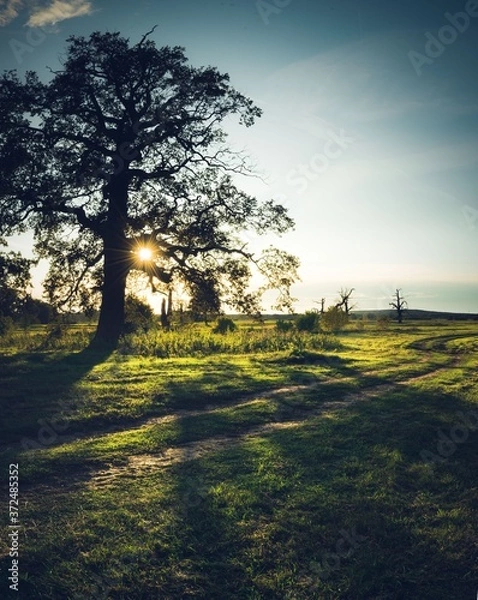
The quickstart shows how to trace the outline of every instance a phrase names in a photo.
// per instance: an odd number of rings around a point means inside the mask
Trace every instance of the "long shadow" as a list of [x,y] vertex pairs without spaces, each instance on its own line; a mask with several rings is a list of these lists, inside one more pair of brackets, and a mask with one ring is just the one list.
[[[274,514],[294,487],[294,468],[290,469],[291,483],[284,482],[284,491],[274,498],[274,491],[248,488],[248,481],[254,481],[257,471],[257,457],[239,438],[236,444],[227,450],[212,452],[201,458],[195,458],[176,465],[172,469],[175,481],[173,492],[180,527],[177,534],[182,543],[175,549],[174,564],[161,590],[165,597],[191,597],[208,599],[245,598],[281,599],[286,597],[305,598],[316,596],[300,596],[300,590],[293,581],[285,582],[288,576],[275,587],[270,583],[276,576],[280,579],[281,564],[293,574],[295,568],[290,562],[290,552],[278,547],[265,548],[261,559],[261,550],[253,543],[255,523],[268,522],[280,531],[281,522],[274,523]],[[172,395],[170,407],[202,409],[212,403],[226,407],[244,395],[244,388],[253,390],[258,396],[262,387],[270,391],[272,384],[258,381],[230,363],[225,363],[222,369],[214,374],[206,373],[197,380],[197,385],[186,394],[181,393],[181,383],[171,382],[169,387]],[[319,383],[319,388],[315,392],[315,404],[320,405],[324,400],[339,397],[354,389],[354,384],[340,381],[340,376],[357,377],[360,372],[346,360],[335,357],[321,357],[305,355],[283,363],[283,385]],[[255,426],[271,422],[271,415],[252,412],[250,417],[236,424],[232,415],[218,414],[178,419],[178,441],[183,442],[194,439],[205,439],[220,434],[229,436],[242,435]],[[284,419],[296,410],[299,399],[292,400],[284,393],[284,398],[277,401],[277,410]],[[323,374],[337,376],[339,380],[321,390],[315,367],[319,364],[327,368]],[[368,387],[377,383],[376,377],[362,378],[361,386]],[[298,447],[289,459],[295,465],[301,457]],[[225,383],[211,394],[210,388],[218,383],[218,378]],[[244,505],[227,499],[239,498],[244,495]],[[214,493],[218,486],[224,489],[230,488],[230,492]],[[286,531],[281,531],[284,546],[288,544]],[[269,366],[272,372],[277,372],[277,362]],[[301,551],[297,547],[295,560],[299,561]],[[229,389],[227,381],[233,382],[234,388]],[[238,380],[242,391],[237,395]],[[311,404],[309,398],[304,400],[304,405]],[[264,575],[270,575],[269,581],[265,581]]]
[[3,447],[20,448],[22,438],[27,437],[37,444],[42,444],[42,439],[55,434],[55,422],[60,430],[65,426],[65,413],[72,410],[71,392],[76,382],[80,380],[94,367],[107,359],[111,353],[111,348],[88,347],[82,351],[58,357],[58,353],[33,352],[10,355],[0,355],[0,409],[2,417],[0,432]]
[[[212,487],[218,484],[217,476],[208,467],[207,460],[177,465],[173,472],[176,482],[174,492],[178,518],[181,525],[177,533],[180,541],[174,560],[174,566],[170,569],[161,595],[180,598],[191,597],[212,600],[222,600],[226,598],[247,598],[254,589],[247,571],[248,565],[243,559],[242,554],[243,548],[237,526],[237,519],[232,511],[228,513],[215,499]],[[242,457],[239,451],[236,458],[232,457],[231,464]],[[227,475],[221,483],[227,485]],[[227,470],[227,464],[223,464],[222,469]],[[177,576],[182,570],[183,576]]]
[[[251,375],[246,369],[227,361],[214,364],[214,371],[210,371],[206,368],[203,373],[185,387],[184,382],[171,380],[167,384],[167,398],[158,397],[158,403],[162,403],[167,411],[190,409],[203,409],[212,404],[226,407],[241,399],[285,386],[304,385],[319,383],[322,377],[356,377],[360,375],[359,369],[350,365],[351,361],[339,357],[316,355],[310,352],[310,356],[300,357],[292,360],[260,361],[260,373]],[[260,376],[269,374],[276,375],[279,367],[281,376],[280,381]],[[371,377],[368,381],[370,385],[380,380],[375,377]],[[318,374],[316,366],[324,366],[324,371]]]

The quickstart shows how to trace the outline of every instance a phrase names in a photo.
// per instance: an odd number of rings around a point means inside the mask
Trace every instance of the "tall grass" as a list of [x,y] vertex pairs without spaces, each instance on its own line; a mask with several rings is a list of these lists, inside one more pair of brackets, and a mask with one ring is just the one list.
[[41,351],[74,351],[81,350],[88,346],[93,336],[94,328],[89,325],[72,325],[57,323],[53,323],[49,325],[33,325],[26,327],[20,327],[12,329],[4,335],[0,337],[0,352],[10,351],[30,352]]
[[282,333],[269,328],[259,329],[247,328],[240,328],[236,331],[225,334],[218,334],[208,329],[191,326],[177,331],[170,331],[156,330],[140,334],[131,334],[121,339],[118,351],[123,354],[131,354],[153,356],[164,358],[195,356],[206,356],[214,354],[238,354],[279,352],[283,351],[300,352],[310,350],[330,350],[340,347],[337,338],[327,334],[316,334],[292,332]]
[[[258,327],[241,326],[235,331],[221,334],[206,326],[193,324],[169,331],[154,329],[147,332],[132,333],[121,337],[118,347],[118,352],[123,355],[137,355],[163,358],[186,357],[191,356],[198,357],[219,354],[229,354],[270,353],[287,351],[297,354],[309,351],[335,350],[340,348],[340,343],[335,336],[325,333],[313,333],[292,331],[282,332],[272,327]],[[86,348],[94,335],[94,327],[89,325],[73,325],[54,324],[47,326],[32,326],[28,328],[17,328],[0,337],[0,351],[36,352],[55,351],[75,352]]]

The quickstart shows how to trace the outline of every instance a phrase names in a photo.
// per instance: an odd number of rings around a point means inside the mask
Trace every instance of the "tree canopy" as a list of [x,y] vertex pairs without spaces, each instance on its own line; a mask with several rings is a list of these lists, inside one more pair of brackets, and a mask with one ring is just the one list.
[[[231,116],[249,128],[262,111],[230,85],[229,77],[212,67],[192,68],[181,47],[157,47],[148,33],[134,46],[118,33],[92,33],[89,38],[70,36],[61,70],[51,71],[51,80],[44,83],[35,72],[28,72],[22,82],[15,71],[5,71],[0,80],[0,236],[33,229],[37,256],[51,260],[45,287],[50,301],[57,305],[101,305],[96,339],[115,342],[123,332],[126,278],[131,269],[145,270],[154,286],[164,289],[181,281],[198,301],[224,302],[241,311],[258,311],[262,292],[274,287],[278,292],[278,307],[290,307],[290,287],[297,275],[298,261],[294,256],[272,247],[257,257],[240,238],[243,231],[284,233],[294,225],[285,208],[272,200],[261,202],[237,188],[237,175],[250,173],[245,157],[228,149],[224,125]],[[249,292],[250,279],[256,269],[264,278],[256,293]],[[146,259],[140,249],[147,247],[151,255]]]

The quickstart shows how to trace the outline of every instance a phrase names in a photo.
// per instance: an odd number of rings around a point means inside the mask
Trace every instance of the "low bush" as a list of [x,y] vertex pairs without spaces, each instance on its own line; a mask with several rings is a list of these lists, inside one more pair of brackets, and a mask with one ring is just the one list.
[[13,320],[9,317],[0,316],[0,336],[5,336],[10,333],[12,332],[14,326],[13,324]]
[[281,319],[280,319],[275,322],[275,327],[277,331],[283,333],[287,333],[293,330],[294,326],[294,325],[293,321]]
[[328,308],[322,316],[321,321],[321,329],[326,332],[337,333],[341,331],[345,326],[348,322],[348,315],[344,311],[337,307],[333,306]]
[[297,331],[302,332],[317,332],[319,329],[319,324],[320,316],[317,311],[306,311],[304,314],[300,315],[296,318],[295,324]]
[[230,332],[234,332],[237,328],[236,324],[234,322],[231,318],[225,317],[218,317],[215,327],[212,332],[224,335]]
[[130,295],[125,299],[125,314],[124,333],[129,334],[139,332],[146,332],[153,328],[156,324],[156,318],[151,307],[136,296]]

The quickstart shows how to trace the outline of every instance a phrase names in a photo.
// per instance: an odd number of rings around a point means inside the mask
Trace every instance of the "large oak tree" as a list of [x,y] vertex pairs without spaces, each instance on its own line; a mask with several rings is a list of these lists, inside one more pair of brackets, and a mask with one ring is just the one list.
[[[261,202],[237,188],[237,174],[249,173],[244,156],[230,151],[224,127],[230,117],[249,127],[262,111],[230,85],[228,76],[211,67],[193,68],[188,62],[181,47],[156,47],[149,33],[133,46],[118,33],[94,33],[88,38],[71,36],[60,71],[51,71],[51,80],[45,83],[32,71],[22,81],[14,70],[5,72],[0,80],[0,236],[33,229],[38,256],[48,258],[51,265],[45,285],[50,301],[60,304],[79,302],[86,306],[98,297],[102,305],[95,339],[115,343],[123,330],[126,279],[132,269],[146,270],[153,285],[168,286],[180,281],[188,287],[191,297],[208,298],[213,306],[221,301],[244,311],[257,310],[261,292],[276,287],[281,307],[290,304],[289,288],[296,276],[297,258],[271,247],[260,256],[253,255],[240,237],[243,230],[284,233],[293,223],[282,206],[272,201]],[[257,269],[265,277],[256,294],[249,291],[250,276]],[[146,245],[153,255],[147,258],[138,251]]]

